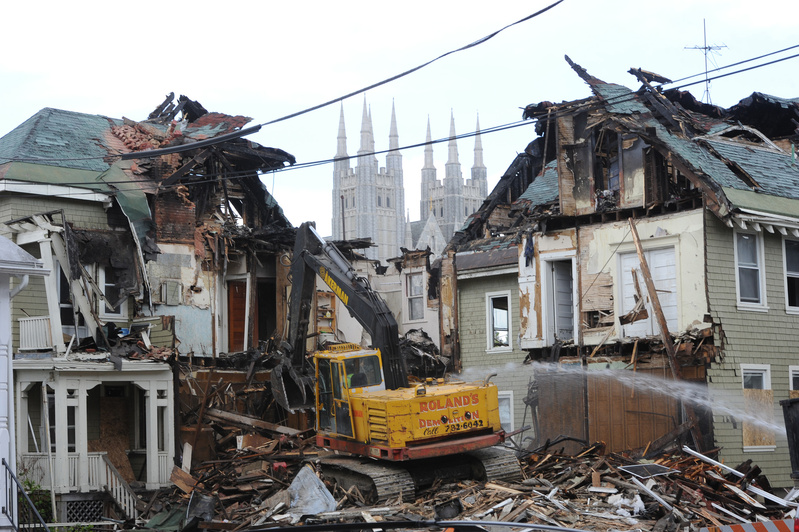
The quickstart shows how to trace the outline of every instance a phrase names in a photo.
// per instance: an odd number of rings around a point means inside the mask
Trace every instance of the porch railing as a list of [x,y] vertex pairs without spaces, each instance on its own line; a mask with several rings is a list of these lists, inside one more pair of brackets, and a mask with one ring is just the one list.
[[101,457],[105,467],[105,483],[104,488],[111,496],[127,519],[134,519],[138,517],[138,513],[137,504],[140,500],[104,453]]
[[20,344],[19,351],[32,350],[52,349],[53,345],[50,326],[50,320],[49,316],[40,316],[36,317],[19,318],[19,324]]
[[2,502],[2,514],[6,516],[15,530],[18,531],[22,528],[27,531],[39,531],[50,532],[49,528],[19,481],[4,458],[2,459],[3,476],[5,480],[5,496]]

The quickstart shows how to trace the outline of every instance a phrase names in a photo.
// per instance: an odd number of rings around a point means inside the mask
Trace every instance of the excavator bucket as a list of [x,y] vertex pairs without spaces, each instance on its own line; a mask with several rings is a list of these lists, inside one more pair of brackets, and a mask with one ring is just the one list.
[[273,395],[277,403],[286,410],[291,411],[311,409],[315,407],[315,386],[313,376],[300,372],[286,360],[271,370],[271,376],[270,380]]

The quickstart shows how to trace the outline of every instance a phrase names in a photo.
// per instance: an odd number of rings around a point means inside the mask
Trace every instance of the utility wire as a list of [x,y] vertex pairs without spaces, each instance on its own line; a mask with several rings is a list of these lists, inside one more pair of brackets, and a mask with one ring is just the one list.
[[406,71],[365,87],[336,98],[315,106],[260,124],[262,126],[269,125],[290,119],[325,107],[342,101],[349,98],[366,92],[406,76],[452,54],[467,50],[486,42],[508,28],[512,27],[532,19],[548,11],[564,1],[565,0],[557,0],[557,1],[540,10],[517,21],[507,25],[494,32],[471,43],[454,50],[449,51],[427,62],[412,68]]

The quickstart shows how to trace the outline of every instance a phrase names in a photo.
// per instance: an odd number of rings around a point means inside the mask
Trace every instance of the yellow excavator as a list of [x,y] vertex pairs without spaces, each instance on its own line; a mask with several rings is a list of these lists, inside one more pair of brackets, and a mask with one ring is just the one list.
[[[271,384],[276,401],[289,411],[314,409],[316,414],[317,445],[340,452],[321,461],[325,474],[348,486],[353,484],[379,502],[398,497],[409,500],[415,492],[441,479],[517,480],[522,475],[514,453],[498,445],[505,441],[506,435],[500,424],[497,387],[488,380],[475,383],[432,379],[411,383],[400,351],[398,325],[388,306],[335,246],[321,238],[310,221],[298,228],[290,274],[292,287],[289,305],[289,334],[280,347],[281,361],[272,371]],[[317,274],[371,336],[371,349],[350,343],[338,344],[308,356],[305,348]]]

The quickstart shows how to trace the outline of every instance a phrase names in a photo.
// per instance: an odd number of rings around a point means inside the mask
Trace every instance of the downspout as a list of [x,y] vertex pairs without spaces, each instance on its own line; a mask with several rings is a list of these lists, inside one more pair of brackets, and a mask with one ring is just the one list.
[[20,292],[28,286],[29,280],[29,275],[26,274],[21,277],[21,283],[12,290],[9,295],[9,299],[13,299]]

